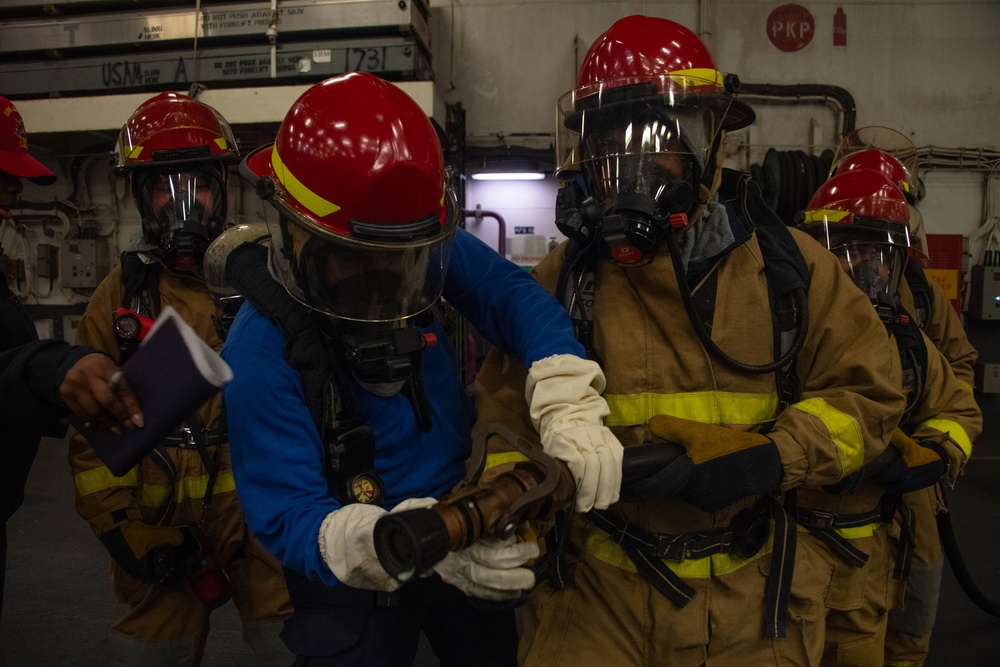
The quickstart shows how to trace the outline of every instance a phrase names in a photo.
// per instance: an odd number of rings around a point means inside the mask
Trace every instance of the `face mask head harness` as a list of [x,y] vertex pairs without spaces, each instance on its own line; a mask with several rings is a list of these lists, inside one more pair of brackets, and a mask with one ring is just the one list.
[[738,81],[719,72],[705,46],[689,29],[664,19],[635,16],[618,21],[590,47],[581,67],[576,88],[558,101],[557,161],[564,169],[581,171],[586,193],[575,198],[594,203],[580,206],[580,226],[587,232],[596,231],[605,243],[611,260],[623,266],[637,266],[650,261],[669,236],[670,229],[683,229],[699,212],[718,186],[719,164],[724,130],[738,129],[752,123],[755,114],[748,106],[734,99]]
[[876,307],[883,319],[887,322],[894,307],[910,244],[909,229],[909,207],[902,192],[879,172],[860,169],[841,173],[829,180],[815,193],[802,217],[801,228],[815,238],[837,256],[846,272]]
[[212,108],[187,96],[174,93],[161,93],[139,107],[121,130],[116,149],[111,158],[117,174],[129,176],[132,195],[141,216],[144,238],[148,243],[157,247],[164,263],[177,270],[198,272],[206,247],[224,228],[226,216],[226,165],[239,159],[238,147],[228,122]]

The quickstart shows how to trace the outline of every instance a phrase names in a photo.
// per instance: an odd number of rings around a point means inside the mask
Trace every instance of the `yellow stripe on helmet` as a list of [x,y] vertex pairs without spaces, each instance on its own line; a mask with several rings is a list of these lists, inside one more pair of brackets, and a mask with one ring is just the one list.
[[806,210],[804,213],[804,222],[832,222],[836,223],[841,221],[851,213],[847,211],[836,210],[832,209],[816,209],[814,210]]
[[319,217],[324,217],[338,211],[341,207],[325,199],[312,191],[292,174],[282,162],[275,145],[272,149],[271,159],[272,167],[278,180],[287,192],[306,208]]
[[707,68],[694,68],[696,69],[679,70],[668,73],[670,77],[685,86],[695,86],[704,85],[707,81],[721,87],[724,83],[724,76],[720,71]]
[[133,148],[128,154],[127,159],[137,159],[143,150],[143,146],[139,145]]

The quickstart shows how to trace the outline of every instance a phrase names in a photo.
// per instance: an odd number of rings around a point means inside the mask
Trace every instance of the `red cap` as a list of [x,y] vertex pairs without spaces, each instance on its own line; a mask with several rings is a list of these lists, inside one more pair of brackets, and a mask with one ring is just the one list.
[[4,97],[0,96],[0,170],[20,178],[26,178],[39,185],[49,185],[55,182],[56,176],[40,162],[29,154],[24,123],[20,114],[14,105]]

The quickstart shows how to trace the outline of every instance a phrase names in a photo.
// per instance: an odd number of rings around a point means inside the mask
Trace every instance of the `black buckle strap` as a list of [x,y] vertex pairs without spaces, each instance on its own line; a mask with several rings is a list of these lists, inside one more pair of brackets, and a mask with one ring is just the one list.
[[767,500],[771,516],[774,521],[774,531],[769,574],[766,582],[764,599],[765,605],[764,632],[766,637],[775,638],[784,638],[787,634],[787,620],[794,562],[797,546],[797,532],[795,523],[786,511],[778,497],[768,495]]
[[[637,550],[651,557],[679,562],[734,551],[734,544],[742,547],[744,543],[743,535],[737,536],[733,528],[677,534],[652,533],[631,525],[626,518],[604,511],[592,511],[586,515],[593,523],[610,535],[613,541],[625,547]],[[741,554],[750,557],[762,546],[756,545],[752,552]]]
[[[877,506],[870,511],[861,513],[840,515],[828,512],[800,508],[795,511],[795,516],[798,523],[806,527],[810,533],[823,542],[843,561],[856,568],[863,567],[869,559],[869,555],[853,546],[848,539],[836,532],[837,529],[858,527],[878,522],[890,523],[897,512],[911,514],[899,495],[884,494]],[[906,554],[906,539],[902,539],[897,550],[897,572],[902,576],[901,566],[908,572],[912,554],[912,541],[909,555]]]
[[756,508],[741,511],[726,529],[672,535],[651,533],[631,525],[625,518],[607,511],[592,510],[585,516],[621,546],[641,576],[676,606],[683,609],[696,592],[664,563],[664,559],[678,562],[723,553],[735,553],[746,558],[754,556],[764,545],[770,532],[770,518],[775,518],[775,542],[771,560],[772,575],[768,579],[765,595],[766,618],[764,632],[770,637],[786,636],[787,612],[796,542],[794,526],[776,498],[768,496],[761,499]]
[[568,533],[571,514],[570,510],[561,510],[556,513],[553,526],[545,535],[546,547],[545,554],[535,561],[533,568],[537,578],[547,577],[551,585],[557,590],[562,590],[568,587],[572,582],[571,573],[568,569],[565,554],[565,544]]
[[226,429],[221,429],[193,428],[187,426],[178,429],[164,439],[161,444],[166,447],[189,448],[195,448],[212,444],[216,444],[220,442],[228,435]]
[[897,544],[896,559],[893,575],[894,579],[900,581],[906,581],[910,572],[916,541],[916,518],[913,512],[903,500],[901,496],[896,496],[898,502],[895,509],[899,513],[901,521],[901,529],[900,538]]

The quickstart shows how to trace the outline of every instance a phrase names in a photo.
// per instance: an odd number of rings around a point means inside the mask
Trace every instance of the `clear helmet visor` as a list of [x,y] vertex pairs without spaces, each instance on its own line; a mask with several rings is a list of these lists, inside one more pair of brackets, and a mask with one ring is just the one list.
[[801,228],[821,242],[837,256],[842,267],[852,280],[873,303],[890,303],[894,302],[905,267],[909,245],[908,229],[902,224],[887,221],[857,218],[853,224],[832,223],[825,220],[808,222]]
[[427,223],[437,227],[432,236],[404,241],[373,240],[341,235],[309,223],[279,201],[274,201],[278,211],[271,211],[267,218],[271,239],[270,270],[292,296],[308,307],[336,318],[365,322],[393,322],[413,317],[433,306],[442,293],[451,249],[456,231],[458,218],[454,201],[449,196],[447,223],[442,226],[436,217]]
[[220,172],[214,169],[207,169],[173,173],[150,171],[137,172],[132,176],[138,182],[135,191],[136,202],[142,218],[144,230],[150,243],[159,244],[164,240],[181,233],[198,236],[208,241],[221,234],[226,210],[225,185]]
[[733,98],[719,83],[692,76],[661,76],[612,81],[576,90],[563,96],[558,102],[557,164],[574,166],[583,172],[592,195],[603,205],[613,201],[617,193],[635,193],[648,195],[656,199],[680,180],[700,179]]

